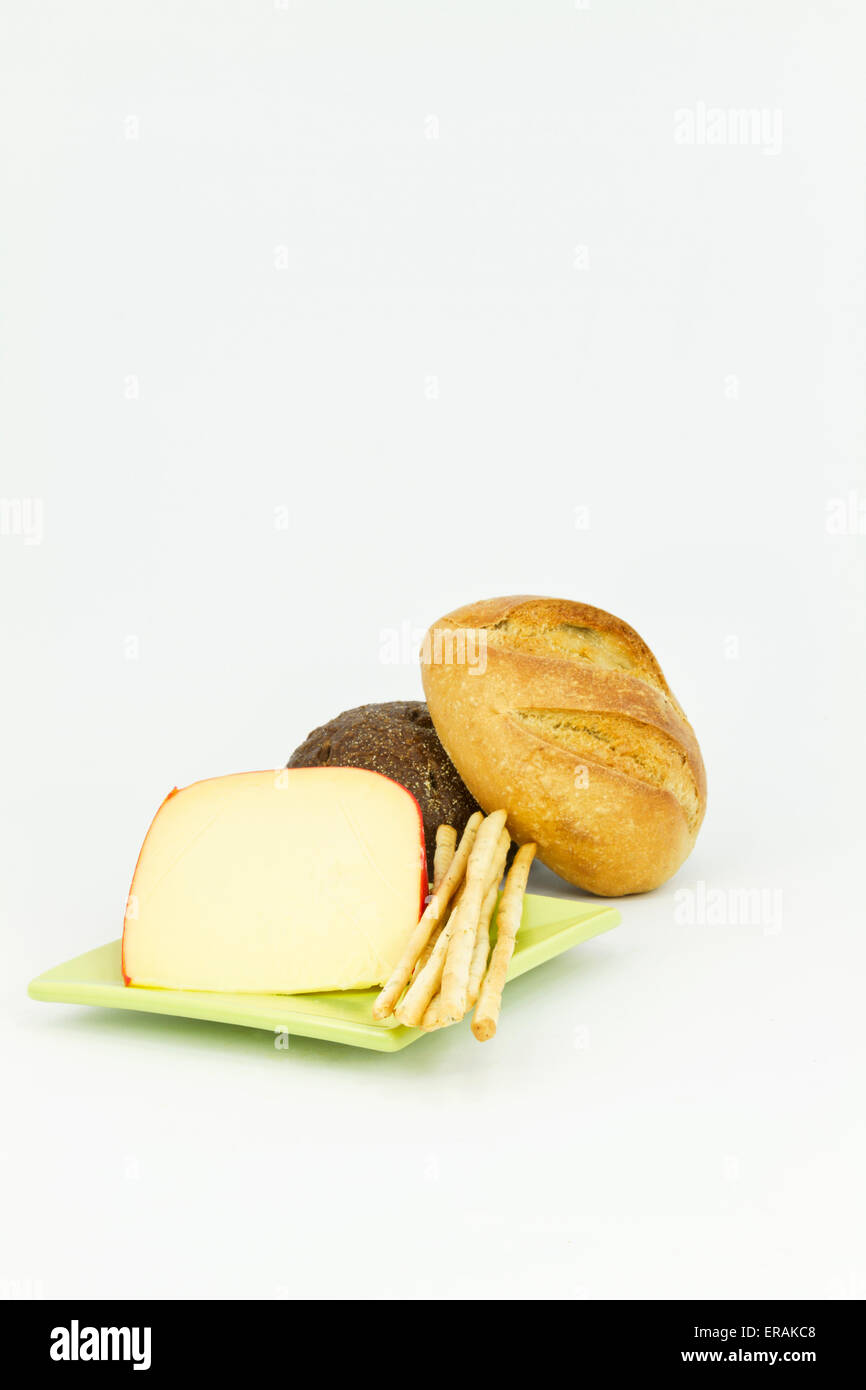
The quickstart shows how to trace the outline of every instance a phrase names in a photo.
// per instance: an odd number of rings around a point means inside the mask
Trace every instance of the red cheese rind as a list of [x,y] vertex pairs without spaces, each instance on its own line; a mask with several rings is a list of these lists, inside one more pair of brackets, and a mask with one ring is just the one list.
[[125,949],[127,936],[129,903],[132,897],[137,873],[143,857],[148,838],[164,806],[180,789],[175,786],[164,798],[153,817],[147,832],[137,859],[127,899],[127,904],[125,912],[121,946],[121,971],[124,984],[128,986],[131,984],[131,977],[127,974],[125,966]]

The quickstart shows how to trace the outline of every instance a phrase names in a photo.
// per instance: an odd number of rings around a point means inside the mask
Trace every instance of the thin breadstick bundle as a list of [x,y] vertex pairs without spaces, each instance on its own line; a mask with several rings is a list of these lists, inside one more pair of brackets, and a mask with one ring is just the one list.
[[374,1003],[372,1012],[375,1019],[382,1020],[393,1014],[396,1003],[409,980],[416,961],[432,933],[442,918],[455,891],[463,879],[476,836],[483,822],[482,812],[475,812],[467,822],[463,835],[439,888],[431,897],[407,944],[405,951],[389,979]]
[[491,870],[495,867],[500,838],[504,828],[507,812],[499,809],[486,818],[479,830],[467,863],[465,887],[461,900],[453,915],[449,945],[442,978],[442,1013],[446,1022],[457,1022],[465,1015],[471,959],[482,905],[488,889]]
[[[440,988],[452,932],[459,906],[465,894],[466,884],[465,879],[454,901],[450,917],[443,924],[428,960],[422,969],[417,971],[404,997],[396,1011],[397,1019],[406,1026],[426,1026],[423,1021],[427,1010]],[[492,870],[496,875],[495,879],[489,879],[486,888],[490,886],[491,881],[498,883],[502,870],[497,871],[494,863]]]
[[433,872],[434,870],[433,887],[434,893],[439,889],[456,851],[457,839],[457,833],[453,826],[447,825],[440,825],[437,829],[435,846]]
[[503,830],[498,847],[493,878],[488,887],[481,909],[470,965],[467,993],[467,1009],[471,1009],[477,1001],[485,972],[487,968],[490,945],[490,926],[498,896],[499,882],[504,871],[511,841],[507,831]]
[[522,915],[524,896],[530,868],[536,852],[536,845],[532,843],[523,846],[518,850],[508,875],[499,905],[497,939],[482,986],[471,1029],[480,1042],[492,1038],[496,1031],[504,985]]

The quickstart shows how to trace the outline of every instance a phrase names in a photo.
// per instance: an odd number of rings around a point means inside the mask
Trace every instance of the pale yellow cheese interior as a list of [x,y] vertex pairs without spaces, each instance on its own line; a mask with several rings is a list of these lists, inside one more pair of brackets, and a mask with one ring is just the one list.
[[145,840],[131,888],[124,933],[123,966],[128,984],[208,991],[288,993],[366,988],[384,983],[392,971],[420,914],[424,852],[420,815],[414,799],[401,786],[375,773],[352,769],[322,768],[242,774],[201,781],[172,794],[162,805]]

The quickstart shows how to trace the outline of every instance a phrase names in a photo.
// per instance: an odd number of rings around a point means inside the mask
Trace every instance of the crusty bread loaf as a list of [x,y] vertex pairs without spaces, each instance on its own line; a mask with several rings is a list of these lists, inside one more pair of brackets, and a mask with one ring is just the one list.
[[441,742],[473,796],[487,812],[505,806],[510,834],[519,843],[536,841],[540,860],[571,883],[600,895],[615,896],[649,890],[664,882],[680,867],[694,845],[706,805],[706,776],[697,739],[650,649],[629,625],[602,610],[570,601],[529,596],[484,600],[449,614],[431,627],[422,649],[422,675],[428,706]]
[[451,824],[461,836],[469,817],[479,809],[442,747],[425,704],[419,701],[394,701],[366,705],[343,712],[327,723],[313,730],[290,757],[287,767],[342,766],[376,771],[405,786],[419,803],[423,818],[429,877],[432,882],[436,830],[440,824]]

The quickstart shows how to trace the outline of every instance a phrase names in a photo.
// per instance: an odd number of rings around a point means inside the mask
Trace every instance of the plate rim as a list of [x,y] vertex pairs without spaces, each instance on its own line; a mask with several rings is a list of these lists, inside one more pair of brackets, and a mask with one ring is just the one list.
[[[119,972],[117,982],[68,982],[52,978],[56,973],[95,952],[120,947],[120,937],[53,965],[30,981],[26,993],[37,1002],[62,1003],[218,1023],[297,1035],[382,1052],[394,1052],[427,1035],[427,1030],[404,1026],[395,1020],[373,1021],[333,1018],[288,1006],[283,1021],[255,1019],[249,1015],[233,1018],[214,1012],[225,998],[243,999],[244,995],[228,995],[214,991],[165,990],[125,985]],[[524,952],[516,951],[509,966],[507,982],[534,969],[584,941],[607,932],[622,921],[617,907],[606,903],[588,903],[583,900],[557,899],[548,894],[527,895],[550,903],[561,901],[566,909],[562,918],[545,922],[530,930],[545,930],[547,935]],[[290,1000],[307,996],[249,994],[250,1000]],[[568,908],[594,908],[576,918]],[[107,998],[80,998],[82,992],[98,996],[104,990]],[[545,951],[545,943],[552,943],[555,949]]]

